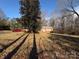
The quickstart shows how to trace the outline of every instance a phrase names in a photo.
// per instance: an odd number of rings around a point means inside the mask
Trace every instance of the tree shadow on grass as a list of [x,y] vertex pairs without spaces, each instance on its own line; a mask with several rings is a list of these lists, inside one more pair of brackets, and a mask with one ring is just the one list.
[[1,48],[2,47],[5,47],[7,45],[0,43]]
[[33,46],[29,56],[29,59],[38,59],[38,56],[36,43],[35,33],[34,35],[33,42]]
[[0,50],[0,54],[2,52],[9,47],[16,42],[22,37],[26,34],[24,33],[23,35],[18,38],[14,41],[4,46],[2,44],[3,48],[1,49]]
[[12,55],[16,55],[15,54],[23,44],[29,35],[29,33],[23,40],[14,50],[9,53],[8,53],[7,57],[6,55],[4,59],[10,59],[14,56]]
[[[72,37],[68,36],[64,36],[51,34],[52,35],[48,38],[52,41],[57,43],[56,44],[60,45],[61,48],[69,52],[69,51],[73,50],[77,52],[79,52],[79,47],[78,49],[79,45],[79,38]],[[64,44],[67,43],[67,45]]]

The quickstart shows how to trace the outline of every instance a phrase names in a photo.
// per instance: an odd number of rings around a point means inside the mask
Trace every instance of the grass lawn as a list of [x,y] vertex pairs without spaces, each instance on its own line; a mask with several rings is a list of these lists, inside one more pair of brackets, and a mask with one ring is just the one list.
[[[35,55],[36,52],[38,54],[38,58],[41,59],[55,59],[55,57],[59,58],[62,59],[68,59],[72,58],[75,59],[75,56],[74,58],[70,55],[65,54],[63,53],[68,53],[69,54],[70,53],[74,56],[75,53],[77,53],[77,51],[73,49],[78,49],[77,45],[73,42],[68,40],[68,38],[58,37],[60,36],[54,36],[50,34],[47,32],[40,32],[35,34],[35,35],[34,37],[33,33],[30,33],[28,37],[27,37],[28,33],[24,35],[24,36],[19,39],[21,40],[18,40],[17,42],[16,39],[22,35],[23,35],[23,32],[6,32],[8,33],[0,34],[0,44],[1,44],[5,45],[0,47],[1,48],[3,48],[8,45],[8,43],[15,41],[16,42],[11,45],[10,43],[10,46],[3,50],[0,54],[0,59],[4,59],[6,57],[8,59],[8,58],[10,55],[11,54],[12,54],[11,58],[14,59],[19,59],[17,58],[22,59],[30,59],[29,56],[30,58],[33,54],[35,58],[36,53]],[[71,58],[69,58],[68,58],[64,57],[67,56]],[[59,53],[59,55],[57,56],[56,55]],[[41,57],[42,55],[43,57],[44,58]],[[26,36],[27,38],[25,38]],[[69,39],[71,39],[70,37]],[[53,55],[54,57],[52,57]],[[72,52],[74,53],[71,53]]]
[[5,33],[1,33],[0,36],[0,43],[5,44],[9,43],[15,40],[23,34],[23,32],[17,32],[5,31]]
[[12,39],[16,39],[17,38],[23,34],[23,32],[10,32],[6,33],[0,34],[0,40]]

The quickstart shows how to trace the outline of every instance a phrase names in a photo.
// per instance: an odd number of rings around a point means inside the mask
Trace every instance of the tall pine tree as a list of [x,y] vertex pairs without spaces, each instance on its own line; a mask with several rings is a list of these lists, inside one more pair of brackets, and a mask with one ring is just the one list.
[[40,25],[41,21],[40,12],[41,14],[40,10],[40,8],[39,4],[40,6],[39,0],[20,0],[20,6],[21,4],[20,13],[22,14],[21,21],[22,19],[22,24],[30,30],[28,31],[33,31],[34,32],[38,31],[41,27],[41,23]]

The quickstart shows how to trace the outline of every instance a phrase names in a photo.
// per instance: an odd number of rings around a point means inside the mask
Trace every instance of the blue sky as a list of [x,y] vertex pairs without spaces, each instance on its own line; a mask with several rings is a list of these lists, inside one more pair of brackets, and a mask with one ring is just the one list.
[[[0,7],[4,12],[7,16],[8,17],[12,18],[15,17],[20,17],[19,11],[20,7],[19,6],[19,2],[18,1],[20,0],[0,0]],[[47,15],[49,17],[54,9],[56,8],[56,0],[40,0],[40,7],[42,12],[46,13],[46,17]]]

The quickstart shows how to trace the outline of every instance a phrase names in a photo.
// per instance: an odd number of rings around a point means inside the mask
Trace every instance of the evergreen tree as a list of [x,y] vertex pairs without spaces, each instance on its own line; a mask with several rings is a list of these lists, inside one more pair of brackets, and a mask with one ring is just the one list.
[[40,6],[38,5],[40,5],[39,0],[20,0],[21,8],[20,7],[20,12],[22,15],[21,19],[25,27],[26,27],[30,30],[28,31],[34,31],[32,32],[38,31],[38,28],[39,30],[41,26],[40,22],[41,22],[40,12],[41,14],[40,10]]

